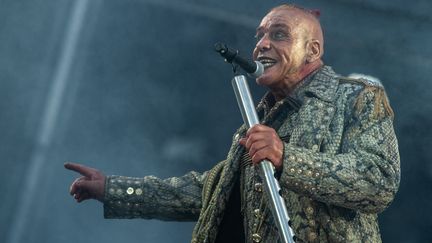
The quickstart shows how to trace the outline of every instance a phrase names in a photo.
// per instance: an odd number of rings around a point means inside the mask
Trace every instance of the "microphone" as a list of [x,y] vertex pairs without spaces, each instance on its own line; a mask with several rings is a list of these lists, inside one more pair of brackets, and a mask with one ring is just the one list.
[[252,61],[240,56],[238,50],[235,50],[228,48],[226,44],[222,43],[216,43],[214,46],[216,52],[217,52],[223,57],[224,57],[226,62],[231,63],[236,63],[251,76],[255,78],[256,78],[262,75],[264,71],[264,67],[263,64],[257,61]]

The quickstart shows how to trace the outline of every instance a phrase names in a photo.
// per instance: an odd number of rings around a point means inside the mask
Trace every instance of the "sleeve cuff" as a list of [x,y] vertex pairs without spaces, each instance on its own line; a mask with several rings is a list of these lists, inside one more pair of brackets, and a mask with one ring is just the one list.
[[317,153],[307,149],[293,146],[288,143],[284,143],[284,147],[283,170],[280,179],[280,184],[284,187],[299,193],[308,194],[314,194],[319,188],[320,182],[322,178],[322,166],[317,157]]
[[105,184],[104,207],[104,218],[134,218],[138,217],[142,214],[144,194],[143,183],[143,178],[137,178],[118,176],[107,176]]

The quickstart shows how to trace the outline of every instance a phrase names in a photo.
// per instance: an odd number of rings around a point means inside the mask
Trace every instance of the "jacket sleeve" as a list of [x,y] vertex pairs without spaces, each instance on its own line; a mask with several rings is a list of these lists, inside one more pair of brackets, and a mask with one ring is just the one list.
[[196,172],[190,172],[185,175],[180,177],[174,177],[163,180],[153,176],[147,176],[142,178],[138,178],[119,176],[108,176],[105,183],[104,214],[104,218],[138,218],[168,220],[185,221],[192,221],[197,220],[201,207],[202,188],[207,172],[201,174]]
[[[393,115],[383,89],[365,90],[357,99],[357,111],[353,113],[351,121],[345,128],[341,143],[340,154],[332,154],[317,152],[307,148],[299,147],[289,143],[284,143],[284,162],[282,174],[280,180],[281,187],[313,198],[324,203],[343,207],[370,213],[377,213],[382,211],[391,203],[398,189],[400,178],[400,162],[397,141],[393,128]],[[384,98],[385,102],[380,102]]]

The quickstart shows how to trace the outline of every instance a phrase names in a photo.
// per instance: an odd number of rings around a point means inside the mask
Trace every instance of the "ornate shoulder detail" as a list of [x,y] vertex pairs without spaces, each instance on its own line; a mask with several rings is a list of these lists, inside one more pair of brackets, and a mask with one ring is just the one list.
[[372,117],[377,119],[382,118],[388,116],[394,116],[394,112],[390,106],[388,98],[385,92],[384,87],[379,79],[375,77],[363,74],[353,73],[347,77],[339,76],[339,81],[341,84],[345,83],[349,83],[362,86],[359,94],[356,99],[354,108],[357,114],[359,114],[363,111],[366,106],[372,106],[373,108]]
[[372,86],[370,87],[384,88],[381,82],[378,78],[368,75],[361,74],[357,73],[353,73],[347,76],[348,77],[340,76],[338,77],[340,83],[348,83],[361,85],[365,87],[367,87]]

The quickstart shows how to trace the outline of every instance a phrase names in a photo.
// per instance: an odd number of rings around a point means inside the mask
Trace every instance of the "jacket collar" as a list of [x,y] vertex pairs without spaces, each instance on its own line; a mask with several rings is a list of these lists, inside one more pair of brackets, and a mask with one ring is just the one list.
[[271,92],[267,92],[258,105],[257,108],[258,113],[263,112],[267,113],[270,109],[270,108],[279,103],[284,103],[288,100],[296,100],[300,105],[303,104],[305,97],[315,97],[323,101],[330,102],[334,101],[338,85],[338,74],[336,74],[330,66],[323,66],[314,72],[309,75],[302,80],[299,85],[293,92],[291,96],[284,99],[280,101],[275,103],[274,98]]
[[329,102],[333,102],[336,96],[335,95],[338,85],[338,76],[333,70],[330,66],[322,66],[318,71],[313,73],[305,78],[302,82],[301,86],[296,89],[294,93],[297,99],[303,103],[305,96],[311,97],[315,97],[323,101]]

